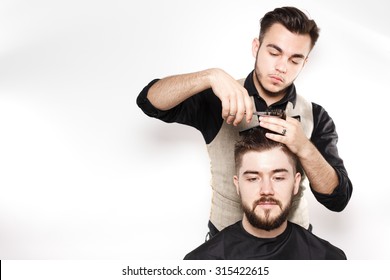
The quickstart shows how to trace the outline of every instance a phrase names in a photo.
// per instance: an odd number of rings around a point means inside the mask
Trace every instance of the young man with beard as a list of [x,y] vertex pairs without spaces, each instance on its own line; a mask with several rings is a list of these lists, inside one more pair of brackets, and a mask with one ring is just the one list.
[[245,134],[235,147],[235,158],[236,174],[233,178],[237,193],[240,198],[244,214],[242,220],[224,229],[205,243],[185,256],[185,259],[220,260],[280,259],[309,260],[346,259],[344,252],[326,241],[318,237],[306,229],[286,220],[291,209],[293,197],[297,194],[302,177],[300,165],[297,156],[288,149],[285,145],[266,138],[263,130],[255,128]]
[[[334,122],[322,106],[307,101],[297,93],[293,83],[307,62],[309,55],[319,36],[319,29],[315,22],[298,9],[293,7],[281,7],[269,12],[261,19],[260,35],[252,41],[252,53],[255,59],[255,68],[245,79],[238,81],[221,69],[214,68],[192,73],[171,76],[151,81],[138,96],[137,103],[146,115],[156,118],[168,123],[176,122],[194,127],[201,132],[206,143],[210,159],[212,196],[212,202],[209,222],[210,236],[241,219],[242,213],[239,198],[230,179],[234,174],[233,153],[235,143],[239,136],[239,131],[259,125],[272,131],[267,137],[284,144],[298,156],[310,185],[310,189],[318,201],[332,211],[342,211],[349,202],[352,192],[352,185],[343,162],[338,153],[337,145],[338,137]],[[294,199],[289,220],[309,229],[309,218],[306,200],[303,195],[304,186],[301,184],[298,195]],[[287,118],[257,117],[256,112],[271,112],[275,110],[285,111]]]

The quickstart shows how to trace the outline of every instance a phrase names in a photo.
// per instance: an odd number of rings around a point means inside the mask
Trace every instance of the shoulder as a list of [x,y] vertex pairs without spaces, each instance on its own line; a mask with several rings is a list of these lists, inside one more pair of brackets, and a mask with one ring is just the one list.
[[296,104],[298,104],[298,108],[299,107],[303,106],[312,108],[314,118],[316,116],[325,117],[323,116],[329,117],[329,115],[323,106],[317,103],[313,102],[309,100],[303,96],[297,93],[296,92],[295,103]]
[[225,238],[230,236],[234,233],[238,231],[240,227],[239,222],[227,227],[220,232],[212,238],[195,249],[189,253],[184,257],[184,260],[221,260],[225,259]]
[[295,233],[295,234],[299,235],[302,242],[305,242],[307,247],[310,252],[310,259],[323,259],[336,260],[340,259],[342,260],[346,259],[345,253],[339,248],[332,244],[328,241],[319,237],[311,232],[300,226],[293,223],[291,223],[292,229]]
[[314,117],[315,117],[319,120],[326,120],[331,119],[331,118],[329,114],[324,107],[316,103],[312,102],[313,112]]
[[318,104],[312,102],[313,106],[313,110],[314,130],[315,134],[322,134],[331,135],[332,138],[337,138],[336,129],[335,123],[334,122],[332,118],[326,110],[325,108]]

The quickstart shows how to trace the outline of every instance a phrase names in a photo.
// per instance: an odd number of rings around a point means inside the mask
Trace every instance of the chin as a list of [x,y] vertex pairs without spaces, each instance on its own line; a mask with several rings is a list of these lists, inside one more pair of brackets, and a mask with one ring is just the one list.
[[285,87],[278,85],[272,84],[264,88],[271,94],[273,94],[277,95],[283,91],[284,91]]

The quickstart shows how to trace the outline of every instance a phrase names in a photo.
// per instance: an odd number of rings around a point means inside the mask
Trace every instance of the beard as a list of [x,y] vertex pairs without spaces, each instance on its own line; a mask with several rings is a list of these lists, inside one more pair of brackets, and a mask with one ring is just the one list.
[[255,64],[254,69],[254,77],[258,83],[262,91],[265,96],[271,96],[284,95],[286,88],[288,88],[292,83],[292,82],[279,91],[272,91],[264,87],[263,83],[261,82],[263,75],[258,68],[258,59],[259,51],[256,56]]
[[[242,207],[245,215],[248,221],[253,227],[267,231],[270,231],[278,228],[286,221],[291,208],[292,202],[291,198],[289,202],[284,208],[280,201],[276,200],[272,198],[263,197],[258,200],[254,202],[252,208],[246,205],[241,201]],[[260,202],[265,202],[267,201],[274,202],[278,205],[282,212],[277,216],[273,218],[270,217],[271,210],[269,209],[265,210],[264,216],[261,216],[255,213],[255,209]]]
[[263,83],[261,82],[262,76],[261,72],[257,69],[257,63],[256,61],[254,72],[254,76],[258,83],[264,95],[269,96],[273,96],[282,95],[285,93],[286,87],[279,91],[271,91],[264,87]]

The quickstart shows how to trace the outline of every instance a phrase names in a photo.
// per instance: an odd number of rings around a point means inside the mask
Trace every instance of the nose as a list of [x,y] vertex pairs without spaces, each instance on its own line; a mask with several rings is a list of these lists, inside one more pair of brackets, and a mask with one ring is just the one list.
[[277,62],[276,66],[275,67],[276,70],[281,73],[285,74],[287,70],[287,62],[284,58],[280,58]]
[[270,179],[264,179],[260,184],[260,194],[263,195],[273,195],[274,193],[274,191],[272,183]]

